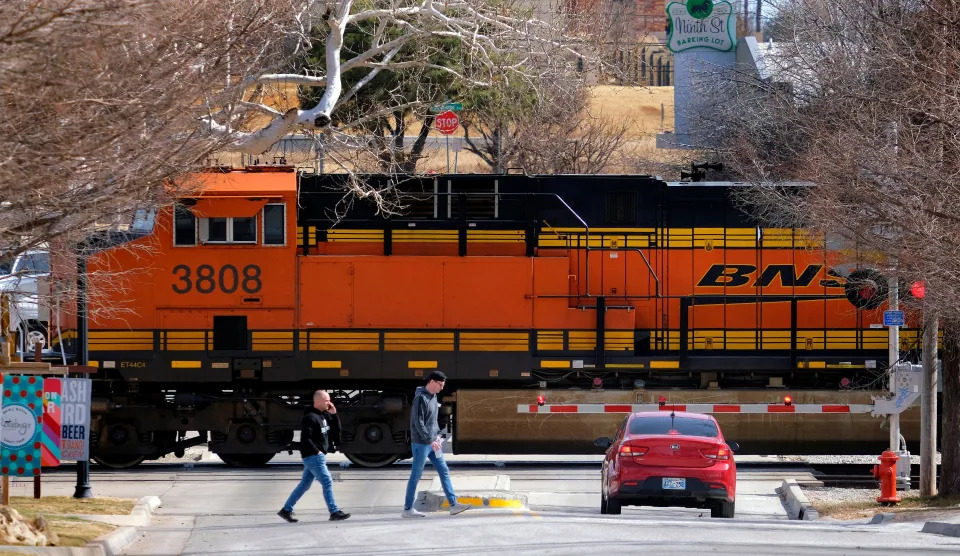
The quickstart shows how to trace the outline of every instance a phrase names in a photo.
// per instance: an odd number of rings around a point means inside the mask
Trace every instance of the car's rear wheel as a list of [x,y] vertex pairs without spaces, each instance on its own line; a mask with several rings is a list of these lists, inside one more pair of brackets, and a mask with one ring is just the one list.
[[735,501],[728,502],[719,502],[711,508],[711,518],[733,518],[735,513]]
[[620,502],[612,498],[608,498],[607,503],[607,513],[610,514],[617,515],[621,514],[621,506]]

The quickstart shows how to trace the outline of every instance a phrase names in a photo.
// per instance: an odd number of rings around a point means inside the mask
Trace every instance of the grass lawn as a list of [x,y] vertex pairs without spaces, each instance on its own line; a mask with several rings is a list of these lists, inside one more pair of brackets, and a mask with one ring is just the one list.
[[960,515],[960,496],[924,498],[918,496],[906,497],[896,506],[880,506],[876,501],[865,501],[830,503],[814,503],[815,507],[822,517],[827,517],[843,520],[848,520],[868,518],[878,513],[895,513],[895,520],[900,521],[934,520],[945,515]]
[[[32,519],[42,514],[46,520],[50,528],[59,538],[58,546],[82,546],[94,539],[115,529],[115,525],[100,523],[73,517],[65,517],[66,514],[128,515],[135,504],[136,500],[102,497],[83,499],[68,497],[48,496],[37,499],[30,497],[11,497],[10,506],[15,509],[26,519]],[[0,556],[6,553],[0,550]]]

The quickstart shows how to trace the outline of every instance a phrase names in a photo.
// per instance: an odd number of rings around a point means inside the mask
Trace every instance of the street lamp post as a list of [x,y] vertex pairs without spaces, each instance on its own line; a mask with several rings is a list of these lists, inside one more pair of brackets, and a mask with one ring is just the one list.
[[[86,259],[83,254],[79,254],[77,261],[77,339],[75,364],[80,365],[88,365],[88,323],[87,302]],[[90,474],[90,463],[88,458],[77,462],[77,477],[74,498],[92,498],[93,495],[89,480]],[[83,373],[75,373],[73,377],[82,377]]]

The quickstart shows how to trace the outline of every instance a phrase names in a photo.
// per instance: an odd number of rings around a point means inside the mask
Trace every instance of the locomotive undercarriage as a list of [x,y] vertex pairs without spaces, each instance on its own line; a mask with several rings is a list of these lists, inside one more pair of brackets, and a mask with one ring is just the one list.
[[[300,447],[295,439],[305,408],[310,402],[313,389],[257,391],[205,390],[147,390],[142,388],[121,394],[104,391],[95,397],[92,420],[91,450],[93,459],[104,466],[119,468],[135,466],[145,460],[160,458],[167,454],[182,455],[186,448],[205,444],[227,464],[235,466],[255,466],[265,464],[279,452],[296,450]],[[409,457],[409,402],[405,395],[360,391],[331,391],[341,419],[343,443],[338,448],[357,464],[367,467],[387,465],[402,457]]]
[[[186,448],[205,444],[226,463],[235,466],[263,465],[280,452],[299,449],[297,434],[303,413],[317,384],[260,385],[243,389],[231,389],[231,384],[202,389],[195,384],[181,384],[175,389],[150,384],[115,380],[96,380],[92,425],[91,449],[94,460],[109,467],[128,467],[169,454],[182,455]],[[693,391],[725,390],[735,397],[734,390],[842,390],[842,385],[854,386],[875,379],[876,369],[849,368],[785,371],[751,371],[611,370],[610,369],[542,370],[532,372],[533,382],[512,385],[516,392],[530,391],[532,400],[538,388],[563,389],[582,392],[601,391],[633,391],[644,389]],[[384,382],[385,392],[354,389],[330,390],[342,422],[342,444],[337,448],[357,465],[377,468],[409,456],[409,406],[414,384]],[[456,392],[444,392],[441,413],[441,428],[454,423]],[[488,382],[459,383],[460,388],[483,389],[492,387]]]

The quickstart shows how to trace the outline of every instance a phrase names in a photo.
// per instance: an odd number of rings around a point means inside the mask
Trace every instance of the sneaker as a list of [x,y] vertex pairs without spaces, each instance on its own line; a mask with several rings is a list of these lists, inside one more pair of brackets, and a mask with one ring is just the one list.
[[349,518],[351,514],[343,512],[341,509],[336,512],[330,514],[330,521],[336,521],[345,520]]
[[472,506],[468,504],[463,504],[458,502],[450,508],[450,515],[456,515],[465,511],[471,508]]
[[277,515],[288,522],[295,523],[299,521],[296,517],[295,519],[293,512],[289,512],[285,510],[281,509],[281,510],[277,512]]
[[412,509],[404,509],[401,513],[401,518],[408,518],[425,517],[425,514],[415,509],[411,508]]

